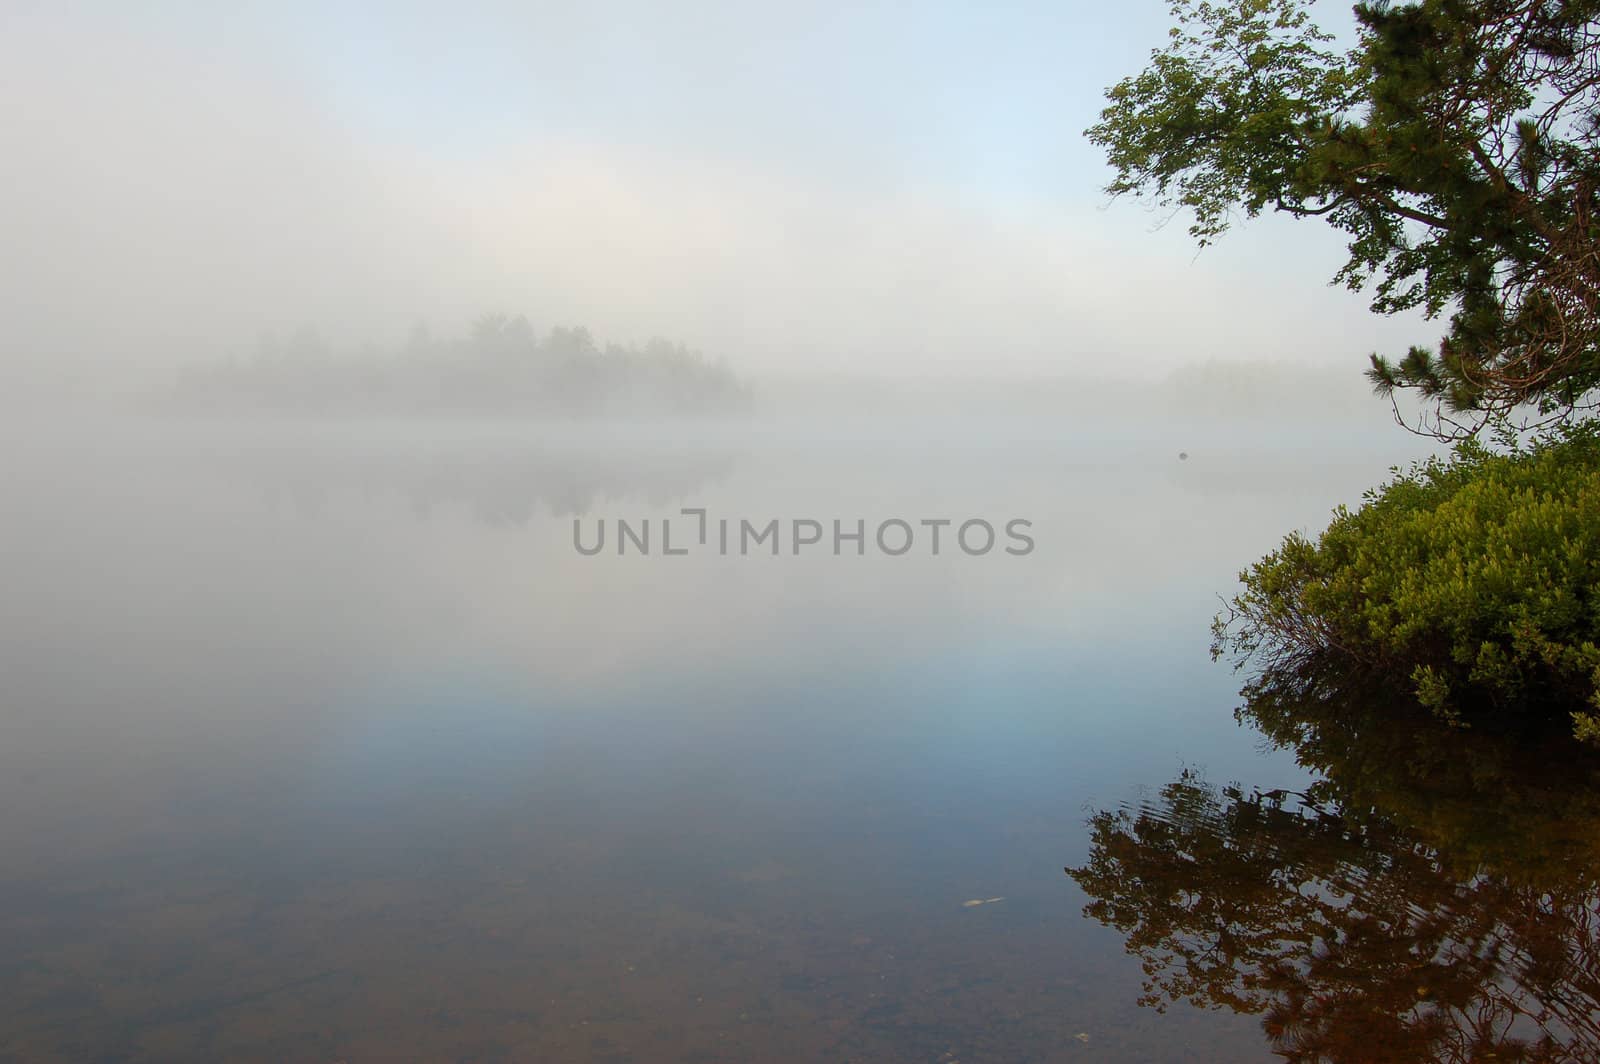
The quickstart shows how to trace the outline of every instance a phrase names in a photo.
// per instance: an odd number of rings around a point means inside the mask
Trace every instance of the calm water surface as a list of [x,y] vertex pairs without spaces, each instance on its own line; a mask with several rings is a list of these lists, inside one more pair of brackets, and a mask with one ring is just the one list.
[[[1368,449],[1312,432],[1265,440],[1203,426],[1149,433],[1042,425],[717,434],[669,445],[638,431],[598,443],[503,430],[104,431],[18,434],[5,459],[0,628],[0,1060],[548,1060],[1241,1061],[1271,1058],[1260,1017],[1206,1003],[1141,1008],[1145,978],[1120,929],[1083,915],[1091,896],[1069,875],[1110,838],[1099,809],[1160,809],[1162,784],[1191,777],[1297,790],[1313,777],[1232,717],[1239,679],[1206,657],[1207,622],[1240,566],[1378,480],[1406,441]],[[734,519],[1031,519],[1030,555],[801,555],[578,555],[571,522],[672,517],[685,505]]]

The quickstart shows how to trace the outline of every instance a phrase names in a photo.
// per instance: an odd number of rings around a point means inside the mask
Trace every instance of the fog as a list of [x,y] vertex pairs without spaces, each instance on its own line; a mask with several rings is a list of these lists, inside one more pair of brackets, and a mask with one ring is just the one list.
[[1,366],[13,394],[123,394],[150,386],[149,370],[251,357],[267,337],[312,332],[332,351],[397,348],[419,325],[439,336],[465,335],[483,314],[526,315],[536,332],[585,327],[603,344],[680,343],[747,376],[786,381],[816,373],[915,380],[986,377],[1150,382],[1186,365],[1223,361],[1359,373],[1368,352],[1432,340],[1432,325],[1371,317],[1361,295],[1324,286],[1341,259],[1338,241],[1315,228],[1261,220],[1197,256],[1183,226],[1099,193],[1108,173],[1080,139],[1107,83],[1142,59],[1159,13],[1130,14],[1085,34],[1085,12],[1020,6],[981,16],[946,12],[913,23],[886,9],[825,4],[787,21],[716,3],[672,12],[623,3],[581,15],[554,5],[473,5],[327,13],[312,5],[58,5],[22,3],[0,12],[0,135],[7,147],[0,221],[7,250],[0,264]]
[[1217,778],[1298,787],[1306,773],[1232,721],[1238,679],[1207,658],[1208,624],[1242,567],[1431,447],[1401,429],[1361,376],[1368,353],[1430,340],[1434,324],[1370,316],[1361,295],[1327,287],[1342,249],[1324,232],[1262,219],[1198,256],[1178,220],[1103,199],[1104,168],[1081,141],[1106,85],[1142,63],[1166,15],[1086,5],[658,4],[12,3],[0,4],[0,935],[0,1058],[23,1060],[1023,1060],[1092,1051],[1109,1059],[1242,1061],[1265,1053],[1253,1022],[1181,1008],[1153,1020],[1120,939],[1078,918],[1084,898],[1061,871],[1085,857],[1084,812],[1200,762]]

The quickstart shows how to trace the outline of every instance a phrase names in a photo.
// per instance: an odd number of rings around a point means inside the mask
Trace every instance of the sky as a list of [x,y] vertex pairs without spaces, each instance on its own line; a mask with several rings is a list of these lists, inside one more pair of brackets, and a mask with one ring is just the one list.
[[[1198,360],[1270,360],[1359,371],[1368,352],[1432,340],[1437,325],[1371,316],[1362,296],[1326,285],[1343,258],[1339,236],[1313,223],[1260,219],[1198,255],[1183,222],[1102,193],[1110,172],[1081,132],[1096,119],[1105,86],[1140,69],[1170,23],[1165,3],[699,3],[87,3],[10,0],[0,6],[0,315],[7,321],[1,364],[132,368],[242,352],[266,332],[312,327],[337,346],[395,342],[419,322],[449,334],[486,311],[525,313],[537,327],[584,324],[603,340],[675,339],[750,371],[1153,376]],[[1332,4],[1327,20],[1349,22],[1343,5]]]

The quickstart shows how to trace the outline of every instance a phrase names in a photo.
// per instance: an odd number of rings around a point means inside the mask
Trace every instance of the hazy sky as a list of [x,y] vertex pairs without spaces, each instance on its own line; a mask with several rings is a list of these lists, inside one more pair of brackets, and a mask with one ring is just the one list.
[[312,325],[337,343],[395,340],[419,319],[450,332],[486,309],[527,313],[536,325],[587,324],[605,340],[670,336],[749,369],[1158,372],[1199,358],[1272,358],[1358,369],[1367,350],[1433,340],[1435,327],[1371,318],[1361,297],[1324,286],[1341,259],[1339,239],[1311,223],[1258,222],[1197,257],[1184,231],[1128,200],[1107,206],[1104,163],[1080,134],[1099,112],[1103,87],[1140,67],[1169,24],[1165,3],[765,4],[737,3],[66,3],[0,2],[0,238],[0,307],[10,359],[146,361],[247,348],[262,330]]

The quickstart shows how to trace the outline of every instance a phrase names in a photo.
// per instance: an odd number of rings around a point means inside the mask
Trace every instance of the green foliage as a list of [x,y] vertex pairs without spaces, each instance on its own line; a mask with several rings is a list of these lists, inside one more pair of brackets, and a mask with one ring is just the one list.
[[1373,310],[1386,314],[1419,307],[1433,316],[1451,310],[1450,328],[1435,353],[1417,345],[1397,360],[1374,356],[1369,376],[1381,391],[1410,387],[1436,402],[1441,434],[1467,434],[1530,403],[1558,417],[1568,416],[1600,382],[1600,98],[1600,0],[1420,0],[1410,4],[1359,3],[1357,46],[1341,54],[1309,18],[1309,0],[1177,0],[1171,37],[1146,70],[1108,90],[1109,105],[1086,135],[1105,149],[1116,174],[1107,191],[1146,194],[1165,207],[1192,214],[1191,232],[1203,246],[1222,234],[1239,212],[1250,218],[1268,209],[1322,219],[1348,235],[1349,258],[1335,278],[1354,289],[1374,285]]
[[1316,542],[1296,534],[1240,576],[1245,588],[1214,623],[1213,655],[1263,660],[1268,668],[1286,667],[1332,651],[1385,675],[1409,677],[1417,701],[1458,726],[1505,717],[1568,716],[1578,738],[1600,741],[1600,724],[1590,713],[1600,709],[1600,433],[1591,428],[1565,431],[1525,449],[1502,454],[1468,441],[1449,460],[1433,459],[1396,474],[1353,511],[1341,507]]
[[1190,209],[1195,217],[1190,231],[1203,246],[1224,232],[1236,207],[1251,217],[1279,203],[1296,182],[1296,149],[1304,128],[1325,114],[1342,110],[1352,97],[1356,81],[1337,54],[1325,48],[1331,38],[1310,23],[1309,13],[1295,0],[1214,4],[1183,1],[1171,8],[1177,22],[1167,49],[1153,53],[1149,69],[1110,88],[1102,121],[1087,132],[1093,142],[1105,148],[1118,176],[1107,188],[1113,194],[1148,191],[1164,204]]

